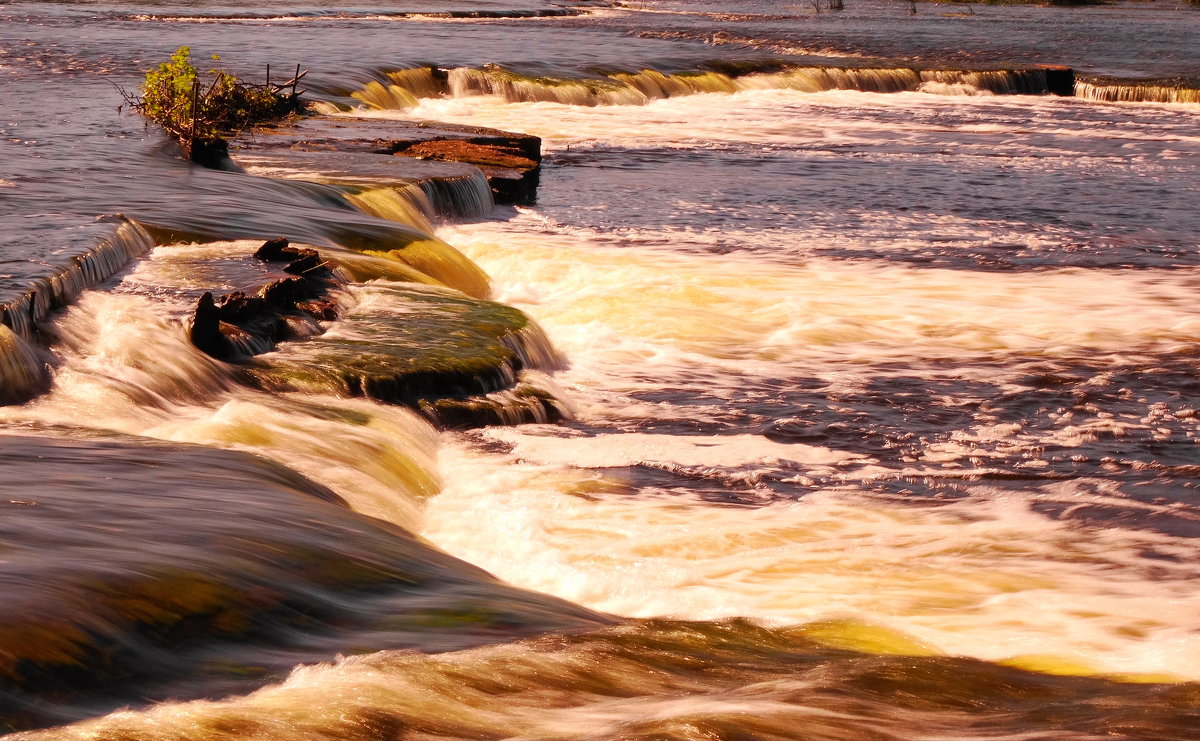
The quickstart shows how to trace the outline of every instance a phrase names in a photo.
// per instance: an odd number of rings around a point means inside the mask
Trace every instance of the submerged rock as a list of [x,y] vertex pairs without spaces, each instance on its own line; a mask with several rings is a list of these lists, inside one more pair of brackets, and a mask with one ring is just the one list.
[[[430,548],[400,528],[349,511],[334,493],[281,466],[240,453],[133,438],[106,441],[0,436],[0,586],[0,731],[66,721],[156,699],[218,696],[278,680],[297,663],[327,660],[361,646],[431,651],[450,650],[542,632],[598,625],[605,619],[568,603],[504,586],[482,571]],[[443,628],[435,618],[449,611],[472,617]],[[38,487],[27,484],[30,470],[41,471]]]
[[[440,250],[441,243],[411,244],[389,252],[334,250],[328,260],[314,248],[292,246],[284,236],[266,242],[253,254],[260,262],[287,262],[283,276],[261,286],[214,297],[210,291],[199,296],[188,331],[192,344],[214,358],[243,363],[241,379],[270,390],[299,390],[369,398],[414,407],[435,424],[453,428],[555,421],[565,417],[565,405],[549,391],[518,376],[526,368],[555,369],[561,361],[542,332],[519,310],[463,294],[393,258],[395,253],[441,277],[455,276],[459,284],[482,292],[487,285],[471,281],[479,270],[451,248]],[[346,272],[361,280],[381,278],[405,282],[352,287],[340,277]],[[355,297],[359,305],[342,316]]]

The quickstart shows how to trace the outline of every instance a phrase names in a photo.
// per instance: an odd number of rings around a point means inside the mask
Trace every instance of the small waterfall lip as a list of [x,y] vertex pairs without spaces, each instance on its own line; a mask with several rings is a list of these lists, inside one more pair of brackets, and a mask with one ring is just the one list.
[[56,271],[45,277],[33,279],[25,291],[5,304],[0,304],[0,321],[19,336],[28,339],[34,335],[36,327],[51,311],[69,305],[85,290],[95,286],[113,276],[135,258],[144,255],[153,247],[154,241],[145,228],[121,214],[101,216],[96,222],[114,224],[112,231],[100,237],[93,248],[73,257]]
[[429,182],[416,184],[389,184],[379,187],[364,188],[359,190],[348,190],[343,197],[362,212],[412,226],[428,236],[433,236],[433,221],[440,214],[447,213],[435,206]]
[[520,362],[520,368],[533,369],[546,372],[566,369],[568,365],[567,359],[557,350],[543,328],[533,318],[528,318],[524,327],[517,331],[506,334],[500,338],[501,342],[512,351]]
[[1126,80],[1114,78],[1086,78],[1075,81],[1075,97],[1094,101],[1107,102],[1191,104],[1200,104],[1200,80],[1179,78],[1162,80]]
[[195,11],[184,13],[136,13],[116,14],[109,17],[135,22],[243,23],[284,22],[308,22],[360,20],[373,20],[382,21],[424,18],[470,20],[571,17],[588,14],[584,8],[549,7],[531,8],[489,8],[436,10],[431,8],[390,10],[379,9],[363,10],[290,10],[286,12],[259,12],[253,11],[204,13]]
[[37,349],[26,340],[12,331],[8,326],[0,323],[0,405],[25,402],[30,397],[45,389],[49,382],[46,363]]
[[427,180],[420,183],[420,187],[435,213],[451,218],[470,219],[486,217],[495,209],[495,201],[491,185],[483,172],[477,169],[466,177],[449,179]]
[[575,418],[577,411],[568,394],[559,387],[547,373],[531,370],[517,372],[513,387],[463,399],[420,400],[416,409],[437,427],[445,429],[466,429],[483,426],[500,425],[508,427],[526,424],[548,424]]
[[37,337],[37,327],[54,311],[74,303],[84,291],[101,283],[119,272],[135,258],[146,254],[153,246],[153,240],[144,228],[121,214],[99,217],[96,223],[113,225],[108,232],[99,237],[92,248],[70,258],[66,263],[51,267],[55,272],[30,281],[24,290],[0,306],[0,404],[21,403],[49,387],[49,367],[33,344]]
[[[807,65],[768,60],[748,62],[715,61],[695,69],[672,72],[648,68],[629,70],[596,68],[574,72],[556,69],[524,71],[496,64],[446,69],[430,66],[375,72],[354,91],[329,90],[334,94],[378,110],[408,110],[418,105],[421,99],[495,96],[512,103],[547,102],[580,106],[643,105],[658,99],[709,93],[733,93],[746,90],[789,89],[805,92],[844,90],[883,93],[912,92],[965,95],[1075,95],[1074,70],[1056,65],[989,69],[925,69],[916,67]],[[326,105],[336,107],[341,103],[333,102]]]

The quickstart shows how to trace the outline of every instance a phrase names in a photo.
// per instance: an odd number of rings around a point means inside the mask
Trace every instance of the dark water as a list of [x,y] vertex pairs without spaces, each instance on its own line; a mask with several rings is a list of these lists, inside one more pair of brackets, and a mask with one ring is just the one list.
[[[30,403],[1,408],[4,519],[0,520],[0,728],[27,739],[399,739],[463,738],[760,739],[1191,739],[1200,733],[1197,436],[1199,106],[1005,94],[994,76],[923,77],[908,68],[985,70],[1067,63],[1086,77],[1196,78],[1200,12],[1162,2],[1067,8],[852,2],[841,12],[774,2],[541,6],[537,3],[284,3],[0,4],[0,299],[10,300],[110,239],[91,276],[38,289],[70,307],[50,315],[36,339],[2,337],[6,379],[48,361],[49,390]],[[310,97],[345,105],[388,72],[432,64],[451,71],[448,92],[416,101],[396,93],[368,116],[456,121],[541,135],[546,153],[539,204],[430,226],[419,193],[375,189],[353,195],[306,172],[215,172],[185,164],[159,134],[117,107],[144,71],[183,43],[245,76],[305,66]],[[484,294],[478,270],[434,237],[458,249],[491,276],[490,296],[527,313],[525,382],[555,396],[568,421],[444,433],[407,408],[347,396],[336,380],[346,365],[463,344],[444,317],[477,322],[509,311],[455,293]],[[253,249],[278,233],[325,250],[354,278],[335,296],[345,319],[261,362],[275,370],[300,361],[311,375],[261,391],[240,367],[208,358],[188,343],[183,323],[199,292],[234,290],[263,279]],[[412,288],[405,267],[347,247],[410,242],[443,288]],[[829,64],[876,70],[833,85]],[[142,226],[121,226],[94,218],[121,212]]]

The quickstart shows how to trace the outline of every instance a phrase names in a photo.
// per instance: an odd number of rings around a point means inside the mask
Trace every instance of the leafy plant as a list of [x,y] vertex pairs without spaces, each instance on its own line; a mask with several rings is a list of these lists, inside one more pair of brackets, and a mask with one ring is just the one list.
[[245,84],[223,69],[213,69],[203,73],[192,64],[189,47],[185,45],[176,50],[167,61],[148,71],[139,95],[131,95],[122,91],[127,103],[147,119],[161,126],[181,144],[187,157],[200,161],[205,153],[224,149],[224,139],[237,134],[250,125],[280,119],[297,110],[299,96],[294,87],[302,73],[280,85],[273,85],[268,82],[262,85]]

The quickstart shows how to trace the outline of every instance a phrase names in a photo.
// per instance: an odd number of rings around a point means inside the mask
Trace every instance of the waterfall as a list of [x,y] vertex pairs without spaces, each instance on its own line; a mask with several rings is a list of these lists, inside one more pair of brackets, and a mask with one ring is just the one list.
[[450,213],[450,211],[436,209],[427,193],[426,189],[418,185],[400,185],[366,189],[344,195],[346,200],[363,212],[413,227],[426,235],[432,235],[433,231],[431,220],[435,213]]
[[371,81],[361,90],[353,92],[351,96],[372,108],[384,110],[402,110],[416,106],[419,101],[417,97],[399,85],[391,84],[386,85],[376,81]]
[[996,94],[1009,95],[1023,94],[1038,95],[1048,92],[1047,71],[1042,69],[1031,70],[990,70],[980,71],[958,70],[944,70],[924,71],[919,74],[922,85],[930,83],[953,86],[963,86]]
[[453,218],[477,218],[489,215],[494,207],[493,194],[487,178],[481,171],[476,170],[469,176],[458,178],[442,178],[423,181],[420,186],[435,212]]
[[45,364],[32,346],[5,325],[0,324],[0,404],[18,403],[24,401],[48,384],[48,379]]
[[0,306],[0,404],[20,403],[45,388],[49,381],[46,365],[30,342],[37,326],[54,310],[68,305],[75,301],[83,291],[102,282],[123,268],[133,258],[146,253],[153,245],[152,239],[142,227],[122,216],[106,218],[99,226],[103,232],[92,249],[73,256],[63,265],[53,266],[56,272],[32,280],[23,291]]
[[528,77],[492,65],[480,69],[460,68],[449,71],[450,91],[455,98],[470,95],[497,95],[511,102],[554,102],[572,105],[590,106],[603,105],[643,105],[649,98],[640,91],[618,80],[607,78],[568,79],[544,77]]
[[807,92],[850,90],[884,93],[916,91],[939,94],[1056,95],[1102,101],[1200,103],[1200,89],[1161,83],[1077,82],[1070,67],[1043,65],[1034,68],[976,70],[810,66],[795,66],[763,70],[762,65],[670,73],[649,69],[574,78],[525,75],[494,64],[477,68],[461,67],[446,71],[428,66],[386,72],[350,95],[373,109],[404,110],[417,106],[422,98],[494,95],[511,102],[550,102],[582,106],[619,105],[643,105],[653,100],[705,93],[731,93],[744,90],[789,89]]
[[84,290],[109,278],[135,257],[145,254],[153,245],[153,240],[141,226],[123,216],[105,217],[101,221],[114,225],[99,237],[93,248],[70,258],[67,263],[48,276],[34,279],[26,291],[0,306],[0,321],[18,335],[27,338],[31,336],[36,325],[44,319],[50,311],[68,305]]
[[839,89],[889,93],[916,90],[922,80],[915,70],[904,68],[868,68],[802,67],[767,73],[756,73],[737,79],[738,89],[791,89],[806,92],[816,92]]
[[1083,99],[1112,102],[1200,103],[1200,89],[1184,87],[1176,87],[1158,84],[1114,84],[1078,81],[1075,86],[1075,96]]
[[693,71],[670,73],[649,69],[632,72],[611,72],[591,77],[565,78],[526,75],[495,65],[477,68],[461,67],[447,71],[444,85],[438,69],[425,67],[386,73],[386,81],[372,81],[352,96],[374,108],[404,110],[416,106],[421,97],[495,95],[511,102],[550,102],[582,106],[617,105],[643,105],[653,100],[705,93],[732,93],[745,90],[788,89],[810,92],[845,90],[885,93],[916,91],[949,94],[1070,94],[1074,74],[1069,68],[1049,67],[1032,69],[972,70],[920,70],[903,67],[892,68],[808,66],[766,70],[759,68]]

